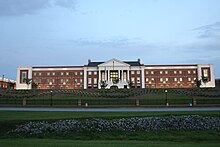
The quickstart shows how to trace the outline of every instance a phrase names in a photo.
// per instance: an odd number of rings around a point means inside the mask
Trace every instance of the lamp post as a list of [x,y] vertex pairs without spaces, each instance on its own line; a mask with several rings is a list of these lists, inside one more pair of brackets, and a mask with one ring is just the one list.
[[50,91],[51,97],[50,106],[52,106],[52,95],[53,91],[52,90]]
[[169,105],[167,97],[168,90],[165,90],[166,100],[166,106],[170,106]]

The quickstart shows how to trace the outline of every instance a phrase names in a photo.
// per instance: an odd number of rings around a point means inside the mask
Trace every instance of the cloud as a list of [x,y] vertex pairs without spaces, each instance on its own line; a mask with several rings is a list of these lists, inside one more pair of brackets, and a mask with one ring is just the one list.
[[202,26],[194,29],[192,30],[198,31],[199,35],[198,37],[201,38],[220,38],[220,22],[215,22],[215,23],[208,25]]
[[27,14],[32,14],[41,9],[48,7],[49,3],[48,2],[50,1],[46,0],[1,0],[0,3],[0,16],[17,16]]
[[77,2],[76,0],[55,0],[54,5],[66,8],[69,8],[75,10],[75,9]]
[[75,10],[76,0],[0,0],[0,16],[14,16],[29,15],[34,14],[40,10],[43,9],[50,7],[59,6],[59,7],[70,8]]

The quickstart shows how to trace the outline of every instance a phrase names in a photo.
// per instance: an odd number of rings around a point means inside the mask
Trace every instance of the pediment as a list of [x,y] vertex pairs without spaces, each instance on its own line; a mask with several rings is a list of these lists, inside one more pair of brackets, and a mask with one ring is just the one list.
[[129,67],[130,65],[122,61],[118,60],[114,58],[110,60],[98,65],[100,67],[114,67],[112,66],[117,67]]

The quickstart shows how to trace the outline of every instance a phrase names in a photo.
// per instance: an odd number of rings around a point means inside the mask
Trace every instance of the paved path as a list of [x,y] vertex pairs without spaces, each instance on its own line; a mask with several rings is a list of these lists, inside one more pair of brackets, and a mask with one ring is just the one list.
[[1,110],[14,111],[64,111],[81,112],[140,112],[157,111],[216,111],[216,110],[220,111],[220,107],[170,107],[152,108],[46,108],[36,107],[32,108],[22,107],[0,107],[0,112]]

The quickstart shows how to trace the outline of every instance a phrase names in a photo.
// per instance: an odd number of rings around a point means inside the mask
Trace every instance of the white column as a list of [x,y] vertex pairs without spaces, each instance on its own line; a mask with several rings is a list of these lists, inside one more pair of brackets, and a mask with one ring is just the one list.
[[99,72],[98,75],[99,73],[98,77],[99,75],[98,80],[98,87],[100,90],[101,86],[101,83],[100,85],[101,81],[101,70],[99,68]]
[[105,81],[107,81],[107,72],[105,68]]
[[118,79],[120,79],[120,70],[118,70]]
[[84,89],[87,89],[87,70],[88,69],[84,68]]
[[19,89],[20,87],[19,88],[20,84],[20,69],[21,68],[17,67],[17,71],[16,84],[16,89]]
[[110,70],[108,70],[108,81],[110,81]]
[[215,79],[214,74],[213,65],[210,65],[210,74],[211,78],[210,76],[211,80],[211,84],[210,87],[215,87]]
[[130,70],[127,70],[127,81],[130,81],[131,83],[130,78],[130,73],[129,75]]
[[202,79],[201,66],[202,65],[198,65],[197,68],[197,72],[198,76],[197,79],[200,80]]
[[121,77],[123,77],[121,79],[123,83],[124,81],[124,73],[122,69],[122,73]]
[[141,67],[141,77],[142,75],[141,80],[142,84],[142,88],[145,88],[145,78],[144,67]]

